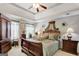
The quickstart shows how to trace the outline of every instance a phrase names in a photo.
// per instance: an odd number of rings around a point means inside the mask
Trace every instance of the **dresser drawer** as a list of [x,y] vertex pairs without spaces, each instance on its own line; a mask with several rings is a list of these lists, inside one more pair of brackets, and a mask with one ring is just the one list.
[[78,41],[65,40],[63,40],[63,49],[62,50],[73,54],[77,54],[77,47]]

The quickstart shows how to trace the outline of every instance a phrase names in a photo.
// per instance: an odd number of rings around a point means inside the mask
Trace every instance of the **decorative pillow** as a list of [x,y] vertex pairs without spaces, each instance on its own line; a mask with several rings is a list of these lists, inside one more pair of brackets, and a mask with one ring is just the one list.
[[49,35],[49,39],[54,40],[58,40],[59,36],[59,34],[55,33],[50,33]]
[[49,39],[52,40],[56,40],[54,38],[54,34],[49,34]]
[[54,37],[55,40],[58,40],[58,37],[60,36],[56,35]]
[[40,38],[40,40],[43,40],[48,39],[48,33],[44,33]]

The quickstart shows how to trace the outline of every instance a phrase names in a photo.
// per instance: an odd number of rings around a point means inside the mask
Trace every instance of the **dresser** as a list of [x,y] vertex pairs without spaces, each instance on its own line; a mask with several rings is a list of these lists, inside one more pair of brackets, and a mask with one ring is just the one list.
[[7,17],[0,13],[0,54],[7,53],[11,48],[11,23],[10,19],[7,18]]
[[78,41],[75,41],[63,39],[63,45],[62,50],[69,53],[77,55],[77,49]]

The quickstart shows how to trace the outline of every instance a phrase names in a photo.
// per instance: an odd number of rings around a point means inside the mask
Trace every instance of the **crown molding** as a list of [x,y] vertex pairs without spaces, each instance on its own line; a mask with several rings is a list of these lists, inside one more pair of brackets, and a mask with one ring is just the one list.
[[36,14],[32,12],[18,5],[14,3],[9,3],[12,5],[23,10],[28,12],[34,15]]

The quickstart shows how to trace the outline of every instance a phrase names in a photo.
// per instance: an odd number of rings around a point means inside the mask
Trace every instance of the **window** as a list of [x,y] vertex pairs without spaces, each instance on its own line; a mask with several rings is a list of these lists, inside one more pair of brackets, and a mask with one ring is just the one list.
[[32,37],[34,34],[34,26],[32,25],[26,24],[26,38],[31,38],[29,37],[31,33]]
[[11,38],[12,40],[20,38],[19,37],[19,23],[17,22],[11,22]]

